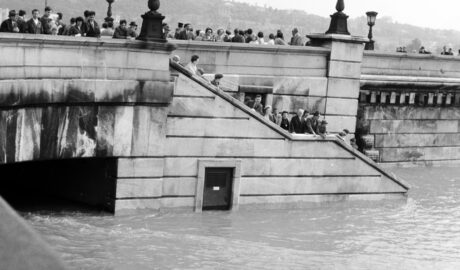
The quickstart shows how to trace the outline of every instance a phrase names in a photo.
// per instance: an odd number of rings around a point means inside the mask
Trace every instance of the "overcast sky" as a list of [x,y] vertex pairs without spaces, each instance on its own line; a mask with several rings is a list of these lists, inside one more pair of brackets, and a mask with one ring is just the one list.
[[[364,15],[366,11],[377,11],[380,16],[390,16],[396,21],[402,23],[406,23],[424,27],[443,29],[451,29],[460,30],[460,0],[439,0],[435,1],[421,0],[345,0],[345,12],[352,17],[356,17]],[[335,9],[336,0],[235,0],[237,1],[263,5],[266,4],[273,7],[283,9],[297,9],[322,16],[327,16],[333,13]]]

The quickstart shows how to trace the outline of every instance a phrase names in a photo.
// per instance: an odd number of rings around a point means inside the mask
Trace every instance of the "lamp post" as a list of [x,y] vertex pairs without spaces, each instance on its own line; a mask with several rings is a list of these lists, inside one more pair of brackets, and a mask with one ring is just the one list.
[[108,4],[107,17],[105,18],[105,22],[113,22],[114,19],[112,17],[112,4],[116,1],[114,0],[106,0]]
[[348,30],[347,21],[348,17],[343,11],[345,8],[344,0],[338,0],[336,6],[336,8],[337,12],[332,15],[331,16],[331,22],[330,27],[326,34],[335,34],[350,35],[349,31]]
[[367,17],[368,24],[370,28],[369,30],[368,39],[369,37],[369,42],[367,42],[365,46],[365,50],[374,50],[374,45],[375,41],[373,39],[373,34],[372,29],[375,24],[378,13],[373,11],[371,11],[366,13]]

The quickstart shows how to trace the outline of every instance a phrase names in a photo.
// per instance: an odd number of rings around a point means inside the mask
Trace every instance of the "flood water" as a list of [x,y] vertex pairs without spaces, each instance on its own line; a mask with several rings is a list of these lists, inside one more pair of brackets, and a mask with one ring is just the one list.
[[413,185],[407,202],[337,204],[308,210],[246,211],[231,213],[224,212],[159,214],[116,217],[94,213],[71,212],[53,213],[40,212],[22,213],[35,229],[39,231],[72,269],[460,269],[460,168],[417,168],[403,169],[399,168],[392,171]]

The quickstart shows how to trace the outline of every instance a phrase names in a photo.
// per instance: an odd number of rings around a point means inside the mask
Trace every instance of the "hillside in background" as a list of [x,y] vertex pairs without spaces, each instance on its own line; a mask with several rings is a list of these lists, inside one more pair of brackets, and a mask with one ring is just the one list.
[[[274,33],[279,28],[285,33],[285,37],[290,38],[290,30],[294,27],[298,27],[303,34],[325,32],[328,28],[330,19],[297,10],[281,10],[268,7],[254,6],[242,3],[222,0],[162,0],[160,11],[166,17],[166,21],[174,28],[178,22],[191,22],[196,29],[203,29],[209,26],[214,29],[220,27],[231,29],[236,27],[245,29],[249,28],[266,33]],[[434,52],[439,52],[444,45],[451,46],[456,50],[460,49],[460,32],[451,30],[440,30],[424,28],[405,24],[394,23],[390,17],[379,17],[374,32],[374,36],[377,41],[376,46],[378,50],[387,51],[395,51],[396,47],[410,45],[416,39],[420,39],[422,44]],[[100,21],[106,16],[107,4],[104,0],[48,0],[48,4],[53,7],[56,12],[60,11],[64,14],[66,22],[70,17],[80,16],[87,9],[95,10]],[[147,11],[147,0],[117,0],[113,6],[114,17],[141,22],[140,15]],[[0,0],[0,8],[25,9],[28,13],[34,7],[43,11],[45,0]],[[365,16],[349,20],[349,30],[354,35],[367,36],[368,27],[366,23]],[[331,7],[331,14],[335,8]]]

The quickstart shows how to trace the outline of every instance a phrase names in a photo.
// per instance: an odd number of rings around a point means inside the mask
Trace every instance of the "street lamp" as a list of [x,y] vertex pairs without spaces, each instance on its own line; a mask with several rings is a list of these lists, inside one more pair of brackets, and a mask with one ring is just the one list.
[[116,1],[114,0],[106,0],[108,3],[107,17],[105,18],[105,22],[112,22],[115,20],[112,17],[112,4]]
[[375,24],[378,13],[373,11],[371,11],[366,13],[367,17],[368,24],[370,28],[369,30],[368,39],[369,37],[369,42],[367,42],[365,46],[365,50],[374,50],[374,45],[375,41],[373,39],[373,34],[372,29]]

